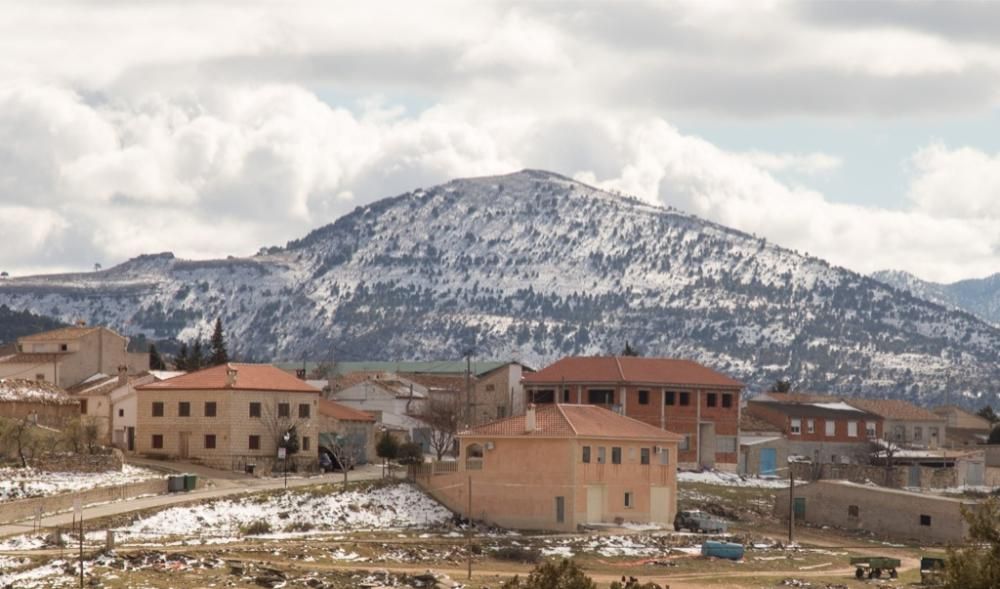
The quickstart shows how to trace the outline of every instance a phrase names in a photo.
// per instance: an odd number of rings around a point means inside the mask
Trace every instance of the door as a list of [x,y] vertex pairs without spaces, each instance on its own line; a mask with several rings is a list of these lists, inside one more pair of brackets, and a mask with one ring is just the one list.
[[189,448],[190,432],[179,432],[179,458],[189,458]]
[[984,464],[977,462],[970,462],[967,464],[966,479],[965,484],[968,486],[984,486]]
[[806,497],[795,497],[793,506],[794,506],[795,519],[803,522],[806,514]]
[[760,452],[760,460],[759,475],[774,475],[776,471],[776,448],[762,448]]
[[135,427],[127,427],[126,429],[127,445],[128,451],[133,452],[135,449]]
[[699,460],[699,465],[704,468],[713,468],[715,465],[716,441],[715,436],[714,423],[703,423],[699,425],[700,436],[698,452]]
[[556,518],[556,523],[560,524],[565,523],[565,499],[562,495],[555,498]]
[[604,491],[602,486],[587,486],[587,523],[597,523],[602,522],[604,502]]
[[650,521],[656,523],[669,524],[673,524],[673,516],[677,510],[671,497],[671,488],[664,486],[654,486],[650,488]]
[[914,464],[910,466],[908,473],[908,486],[910,487],[917,488],[921,487],[921,468],[918,464]]

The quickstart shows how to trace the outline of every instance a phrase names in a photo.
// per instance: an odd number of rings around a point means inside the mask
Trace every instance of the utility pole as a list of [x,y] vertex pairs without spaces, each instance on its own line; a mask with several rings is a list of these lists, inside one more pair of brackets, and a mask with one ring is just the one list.
[[791,463],[789,465],[789,514],[788,543],[790,547],[794,542],[794,520],[795,516],[794,511],[794,487],[795,483],[794,474],[794,470]]
[[468,580],[472,580],[472,551],[471,547],[472,527],[472,481],[471,474],[468,478],[468,515],[467,519],[469,528],[467,532],[467,541],[466,545],[467,551],[467,568],[468,566],[467,576]]
[[465,418],[467,427],[471,427],[473,425],[472,420],[472,400],[471,377],[471,349],[466,352],[466,357],[467,363],[465,379],[466,389],[466,403]]

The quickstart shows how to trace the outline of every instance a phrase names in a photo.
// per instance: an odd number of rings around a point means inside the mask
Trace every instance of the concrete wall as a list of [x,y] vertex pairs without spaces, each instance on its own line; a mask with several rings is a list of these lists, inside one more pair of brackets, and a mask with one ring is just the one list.
[[[830,480],[843,480],[863,484],[871,482],[881,486],[893,488],[911,487],[911,476],[913,467],[904,465],[887,468],[883,466],[851,464],[825,464],[793,463],[792,466],[797,480],[808,481],[825,479]],[[962,472],[957,468],[936,468],[917,466],[919,473],[919,488],[938,489],[955,487],[963,483]]]
[[[815,525],[827,525],[850,530],[865,530],[894,540],[927,543],[955,543],[964,541],[968,528],[961,514],[961,506],[973,507],[975,503],[942,497],[833,481],[818,481],[795,487],[795,498],[805,498],[805,521]],[[775,506],[775,515],[788,520],[788,494],[778,493]],[[929,525],[921,525],[921,515],[930,516]],[[857,508],[857,517],[852,515],[852,506]]]
[[58,360],[53,360],[43,362],[5,363],[0,364],[0,378],[18,378],[32,380],[39,380],[51,383],[57,383],[58,365]]
[[[9,502],[0,504],[0,523],[7,523],[21,521],[34,517],[40,508],[43,516],[67,510],[73,508],[75,499],[80,498],[83,505],[123,500],[144,495],[157,494],[163,494],[167,492],[167,482],[165,478],[159,478],[136,483],[87,490],[78,493],[74,492]],[[202,485],[201,478],[198,485]]]
[[866,464],[870,462],[871,446],[869,440],[861,440],[853,442],[813,441],[806,441],[789,438],[787,446],[788,454],[807,457],[815,463],[860,464]]
[[318,432],[343,436],[360,445],[360,454],[358,458],[358,464],[363,464],[380,461],[376,454],[376,448],[375,421],[359,421],[339,420],[334,417],[326,415],[319,415],[316,426]]
[[[651,452],[651,464],[640,465],[640,447],[653,448],[654,442],[633,442],[563,438],[483,438],[462,438],[460,454],[456,463],[445,463],[422,469],[417,483],[453,511],[468,515],[468,484],[472,482],[472,518],[508,527],[522,529],[571,531],[586,523],[612,522],[619,518],[627,521],[648,522],[651,518],[652,488],[664,489],[664,504],[657,506],[660,522],[671,523],[676,511],[676,464],[677,450],[675,444],[667,445],[668,464],[661,466],[657,453]],[[588,491],[591,487],[597,489],[600,496],[600,514],[594,522],[588,515]],[[468,450],[472,443],[484,448],[482,459],[468,459]],[[558,522],[556,516],[557,497],[563,497],[564,521]],[[622,464],[612,464],[612,447],[622,448]],[[582,449],[585,445],[591,447],[591,463],[582,463]],[[605,447],[606,463],[598,464],[599,447]],[[626,492],[631,493],[632,506],[624,506]],[[487,443],[493,443],[493,449],[486,450]]]
[[770,441],[757,443],[750,445],[740,445],[740,451],[739,470],[740,474],[760,475],[761,450],[766,448],[775,450],[775,476],[787,477],[787,471],[781,469],[787,468],[789,451],[787,439],[780,438]]

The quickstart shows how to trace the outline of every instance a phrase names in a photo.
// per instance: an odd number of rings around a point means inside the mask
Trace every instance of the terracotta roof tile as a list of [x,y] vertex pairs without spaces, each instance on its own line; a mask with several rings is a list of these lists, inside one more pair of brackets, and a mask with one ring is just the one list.
[[0,380],[0,402],[16,402],[35,403],[51,405],[65,405],[78,404],[78,400],[68,395],[64,390],[53,384],[42,381],[36,381],[24,379],[9,378]]
[[[220,390],[225,389],[240,390],[319,393],[318,389],[278,368],[268,364],[252,364],[231,363],[217,366],[136,387],[139,390]],[[227,386],[227,370],[230,368],[236,369],[237,374],[234,386]]]
[[535,373],[525,375],[523,379],[525,384],[594,383],[609,383],[630,382],[667,385],[685,385],[742,388],[744,384],[721,373],[689,360],[661,358],[627,357],[577,357],[565,357]]
[[319,414],[331,417],[344,421],[358,421],[375,422],[376,420],[373,415],[366,413],[333,401],[322,398],[319,402]]
[[677,441],[682,438],[676,434],[616,413],[602,407],[589,405],[557,404],[541,405],[536,408],[536,425],[533,432],[526,432],[526,415],[521,415],[499,420],[472,428],[461,433],[462,436],[525,436],[548,437],[576,437],[620,439],[657,439],[671,441]]
[[888,399],[869,399],[852,398],[844,400],[849,404],[887,419],[892,419],[914,421],[933,421],[937,422],[946,421],[946,418],[902,400]]

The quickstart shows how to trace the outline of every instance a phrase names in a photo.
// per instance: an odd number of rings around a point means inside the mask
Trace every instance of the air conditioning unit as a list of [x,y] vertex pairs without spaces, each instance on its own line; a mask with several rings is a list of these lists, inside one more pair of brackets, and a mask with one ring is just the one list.
[[491,441],[486,441],[488,442],[485,442],[484,446],[486,450],[493,450],[495,446],[494,447],[494,443]]

